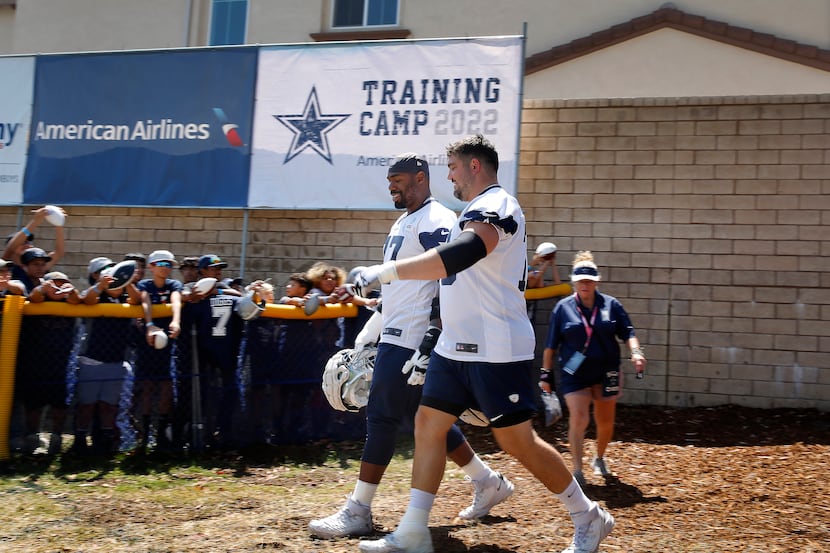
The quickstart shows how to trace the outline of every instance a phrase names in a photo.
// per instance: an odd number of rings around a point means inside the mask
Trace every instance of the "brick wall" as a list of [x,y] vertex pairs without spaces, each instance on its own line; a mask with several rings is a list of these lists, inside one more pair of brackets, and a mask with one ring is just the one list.
[[626,402],[679,406],[737,404],[759,407],[813,407],[830,410],[830,163],[830,96],[806,97],[697,98],[577,101],[527,101],[524,106],[519,191],[527,215],[531,245],[550,238],[560,247],[560,264],[567,265],[577,250],[592,250],[604,276],[602,290],[619,298],[630,313],[649,357],[648,377],[642,381],[627,380]]
[[[631,315],[649,357],[648,377],[641,381],[627,378],[624,402],[676,406],[739,404],[758,407],[813,407],[830,411],[830,129],[830,95],[826,96],[553,101],[529,100],[524,103],[518,191],[527,216],[529,249],[544,240],[557,243],[560,273],[564,278],[576,250],[592,249],[603,274],[602,290],[619,298]],[[332,261],[345,268],[378,261],[382,242],[397,212],[371,211],[204,210],[70,207],[67,231],[67,254],[60,268],[81,283],[87,260],[100,254],[118,258],[126,252],[168,248],[179,257],[214,252],[231,262],[225,276],[236,276],[244,260],[246,279],[270,277],[280,286],[291,272],[303,270],[318,260]],[[28,220],[27,208],[0,207],[0,226],[9,232]],[[539,301],[535,322],[540,352],[553,300]],[[39,245],[52,249],[53,228],[37,229]]]

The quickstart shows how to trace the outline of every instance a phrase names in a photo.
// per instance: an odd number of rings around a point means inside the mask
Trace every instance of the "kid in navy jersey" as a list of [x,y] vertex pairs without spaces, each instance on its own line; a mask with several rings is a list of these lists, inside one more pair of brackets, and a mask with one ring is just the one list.
[[195,327],[197,338],[197,356],[199,367],[202,410],[210,443],[221,447],[231,445],[232,437],[231,424],[239,403],[239,391],[238,360],[243,332],[244,321],[235,313],[236,302],[243,300],[240,296],[217,293],[208,294],[200,301],[188,303],[184,311],[185,325]]
[[[154,400],[158,417],[156,438],[159,448],[168,448],[171,444],[171,415],[173,404],[173,388],[172,351],[180,332],[182,283],[169,277],[176,261],[172,253],[166,250],[158,250],[151,253],[147,261],[152,277],[139,281],[138,288],[141,293],[141,302],[144,314],[144,326],[145,340],[138,345],[135,376],[137,401],[143,429],[140,447],[144,451],[149,442]],[[173,315],[153,318],[152,305],[170,304]],[[158,333],[163,333],[170,339],[163,348],[156,348],[156,340],[163,340]]]

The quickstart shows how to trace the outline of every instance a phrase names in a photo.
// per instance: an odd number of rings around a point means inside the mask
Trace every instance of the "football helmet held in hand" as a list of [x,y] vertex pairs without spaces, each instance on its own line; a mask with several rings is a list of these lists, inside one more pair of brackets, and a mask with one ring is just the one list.
[[322,380],[322,388],[327,399],[332,407],[337,410],[355,412],[367,405],[368,400],[377,348],[372,346],[368,346],[358,351],[351,349],[340,350],[332,356],[326,364]]

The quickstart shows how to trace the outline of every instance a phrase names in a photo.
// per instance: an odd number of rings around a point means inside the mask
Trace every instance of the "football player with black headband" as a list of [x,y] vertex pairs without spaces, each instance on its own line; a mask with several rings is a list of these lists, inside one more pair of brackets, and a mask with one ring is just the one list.
[[455,197],[467,203],[451,228],[450,241],[415,257],[393,260],[366,269],[355,280],[359,287],[380,282],[387,286],[403,280],[415,281],[441,279],[440,299],[444,329],[429,362],[421,403],[416,416],[415,448],[409,504],[396,530],[380,539],[358,543],[362,553],[431,553],[433,549],[428,523],[434,500],[445,471],[444,432],[452,426],[462,412],[471,407],[479,409],[487,419],[497,443],[526,467],[568,510],[575,526],[574,539],[563,553],[595,552],[614,526],[614,517],[586,496],[570,472],[559,452],[535,433],[532,424],[538,390],[534,368],[535,334],[526,312],[524,292],[527,276],[527,259],[525,217],[517,199],[498,184],[498,154],[493,144],[480,134],[459,140],[446,147],[447,163]]
[[[357,484],[342,509],[329,517],[311,521],[309,528],[313,535],[323,538],[370,534],[373,530],[371,507],[377,488],[394,453],[397,434],[402,427],[411,426],[420,400],[426,363],[440,333],[436,300],[438,281],[417,281],[411,280],[382,285],[382,329],[376,357],[367,407],[367,434]],[[387,178],[390,194],[396,208],[406,210],[393,225],[383,246],[383,258],[387,262],[415,256],[438,246],[448,239],[456,215],[431,196],[428,164],[423,156],[410,153],[398,156],[388,170]],[[474,486],[474,502],[458,514],[461,518],[473,520],[487,514],[492,507],[508,498],[513,493],[513,484],[485,464],[474,452],[457,426],[453,423],[446,432],[445,445],[448,457],[463,469]]]

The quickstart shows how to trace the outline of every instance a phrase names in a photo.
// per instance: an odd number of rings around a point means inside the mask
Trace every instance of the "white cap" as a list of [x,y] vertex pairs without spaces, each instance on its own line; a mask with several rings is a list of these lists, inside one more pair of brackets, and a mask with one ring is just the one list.
[[87,274],[91,275],[115,264],[110,258],[104,257],[97,257],[90,260],[88,267]]
[[550,242],[543,242],[537,246],[535,252],[537,255],[546,256],[555,253],[557,250],[557,246]]
[[156,250],[151,253],[148,258],[148,264],[153,264],[160,261],[169,261],[174,264],[176,263],[175,258],[171,252],[167,250]]

